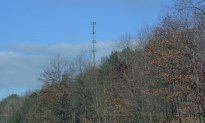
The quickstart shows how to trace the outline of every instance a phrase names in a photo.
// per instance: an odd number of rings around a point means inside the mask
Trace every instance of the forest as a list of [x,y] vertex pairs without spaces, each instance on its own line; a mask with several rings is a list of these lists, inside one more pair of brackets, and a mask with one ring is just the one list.
[[110,55],[101,59],[100,62],[94,65],[81,54],[76,61],[69,63],[60,55],[54,56],[48,60],[47,66],[42,72],[39,78],[45,84],[40,90],[28,93],[23,96],[19,96],[14,93],[0,102],[0,123],[204,123],[205,121],[205,0],[179,0],[175,2],[174,8],[171,12],[160,18],[160,23],[153,27],[145,27],[135,38],[127,34],[121,37],[117,45],[118,49],[112,51]]

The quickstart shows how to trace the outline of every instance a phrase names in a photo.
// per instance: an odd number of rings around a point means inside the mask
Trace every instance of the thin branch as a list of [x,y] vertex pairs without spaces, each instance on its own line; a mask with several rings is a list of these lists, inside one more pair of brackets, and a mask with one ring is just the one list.
[[200,7],[192,6],[188,6],[190,7],[185,7],[177,10],[181,11],[187,9],[195,9],[201,12],[202,12],[203,15],[205,15],[205,10],[198,8]]

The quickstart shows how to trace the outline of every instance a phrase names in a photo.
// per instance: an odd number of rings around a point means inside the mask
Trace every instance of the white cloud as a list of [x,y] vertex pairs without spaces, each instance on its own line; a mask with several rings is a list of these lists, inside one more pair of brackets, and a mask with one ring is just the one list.
[[[33,44],[21,44],[13,45],[6,48],[10,51],[3,53],[7,53],[5,55],[6,57],[9,53],[12,56],[19,54],[24,55],[32,55],[30,54],[34,55],[29,57],[31,57],[39,55],[42,56],[56,54],[61,54],[74,57],[81,53],[83,51],[89,52],[91,50],[92,46],[92,44],[91,43],[87,44],[76,44],[63,43],[59,44],[55,44],[44,46]],[[113,46],[113,43],[109,41],[100,41],[102,42],[97,42],[96,46],[97,52],[99,54],[99,58],[100,57],[107,55],[111,50]],[[1,57],[1,53],[0,51],[0,55]]]
[[0,51],[0,59],[10,58],[14,58],[15,56],[15,58],[20,56],[21,55],[17,53],[12,51]]

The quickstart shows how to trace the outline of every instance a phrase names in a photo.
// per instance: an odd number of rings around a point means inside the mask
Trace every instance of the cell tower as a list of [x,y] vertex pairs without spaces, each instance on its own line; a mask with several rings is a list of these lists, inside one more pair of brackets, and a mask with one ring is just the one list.
[[96,32],[95,27],[96,23],[94,20],[92,23],[91,21],[92,27],[92,36],[93,34],[92,45],[93,45],[92,48],[93,64],[93,68],[94,67],[96,66],[95,59],[95,52],[96,54],[95,44],[97,43],[95,38]]

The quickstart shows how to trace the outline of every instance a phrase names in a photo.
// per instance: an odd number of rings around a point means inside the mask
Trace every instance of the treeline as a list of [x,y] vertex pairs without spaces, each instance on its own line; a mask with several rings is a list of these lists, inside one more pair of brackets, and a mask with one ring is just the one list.
[[[81,57],[77,60],[75,64],[69,65],[62,58],[58,56],[50,60],[47,67],[44,70],[41,76],[41,80],[45,82],[45,86],[40,90],[24,97],[20,97],[13,95],[2,101],[0,105],[0,115],[2,115],[0,122],[17,123],[204,123],[205,121],[205,46],[205,1],[180,0],[175,4],[178,14],[171,14],[163,18],[160,24],[153,28],[145,29],[142,35],[135,39],[138,45],[133,45],[133,39],[128,36],[124,36],[119,43],[122,50],[113,51],[108,57],[102,58],[101,63],[95,67]],[[6,116],[2,116],[8,111],[4,105],[16,104]],[[4,103],[12,99],[16,99],[15,103]],[[77,63],[78,69],[74,67]]]

